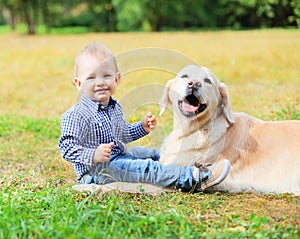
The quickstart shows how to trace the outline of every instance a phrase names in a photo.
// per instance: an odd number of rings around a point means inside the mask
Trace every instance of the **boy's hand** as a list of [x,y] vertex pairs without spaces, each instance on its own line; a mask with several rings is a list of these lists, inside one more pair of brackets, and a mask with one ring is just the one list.
[[99,145],[94,154],[94,157],[93,161],[94,163],[107,162],[110,160],[110,156],[113,145],[114,147],[114,142],[112,142],[108,144],[103,144]]
[[156,128],[157,124],[156,116],[154,114],[153,116],[151,112],[148,112],[146,116],[142,119],[142,123],[144,130],[148,133]]

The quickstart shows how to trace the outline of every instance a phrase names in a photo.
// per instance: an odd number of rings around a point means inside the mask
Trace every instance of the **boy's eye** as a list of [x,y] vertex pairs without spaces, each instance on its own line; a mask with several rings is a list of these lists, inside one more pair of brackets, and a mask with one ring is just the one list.
[[94,76],[91,76],[87,77],[87,80],[94,80],[96,78]]
[[112,78],[112,75],[108,74],[105,74],[107,75],[104,75],[104,78],[108,79],[106,78]]

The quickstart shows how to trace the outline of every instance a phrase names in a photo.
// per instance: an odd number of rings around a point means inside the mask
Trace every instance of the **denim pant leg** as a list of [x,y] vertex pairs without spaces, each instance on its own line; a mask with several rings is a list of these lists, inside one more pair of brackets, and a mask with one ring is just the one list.
[[134,158],[128,153],[117,157],[112,160],[109,165],[107,173],[108,173],[112,181],[133,182],[148,183],[163,187],[170,187],[180,188],[184,190],[189,190],[192,188],[194,181],[193,183],[192,173],[195,167],[191,166],[163,165],[158,162],[151,159],[144,159]]
[[158,161],[160,159],[160,155],[158,150],[142,146],[136,146],[128,149],[128,153],[134,158],[142,159],[146,159],[149,158],[155,161]]
[[[80,183],[87,184],[95,183],[98,184],[104,184],[116,181],[112,176],[109,169],[109,163],[98,163],[96,167],[92,169],[79,180]],[[151,159],[155,161],[158,161],[160,157],[159,151],[158,150],[142,146],[135,146],[128,149],[128,153],[130,154],[129,158],[133,159],[131,160],[138,159]],[[113,155],[111,159],[112,161],[115,157]],[[117,172],[120,170],[116,170]]]
[[82,177],[79,181],[80,183],[85,184],[93,184],[91,183],[100,184],[104,184],[109,183],[115,181],[111,179],[108,168],[109,168],[109,166],[110,162],[101,162],[103,163],[99,163],[93,168],[88,172],[82,176]]

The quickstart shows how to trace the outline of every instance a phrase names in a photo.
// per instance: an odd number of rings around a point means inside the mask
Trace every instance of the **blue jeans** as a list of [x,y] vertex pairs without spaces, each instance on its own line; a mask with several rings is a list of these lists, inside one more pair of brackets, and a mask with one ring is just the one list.
[[163,187],[174,188],[180,188],[184,190],[189,190],[193,187],[194,181],[192,177],[193,168],[195,167],[191,166],[163,165],[159,163],[159,151],[145,147],[137,146],[129,149],[126,153],[115,156],[111,156],[110,162],[98,163],[96,167],[81,178],[80,182],[87,184],[91,183],[104,184],[118,181],[119,182],[123,182],[148,183]]

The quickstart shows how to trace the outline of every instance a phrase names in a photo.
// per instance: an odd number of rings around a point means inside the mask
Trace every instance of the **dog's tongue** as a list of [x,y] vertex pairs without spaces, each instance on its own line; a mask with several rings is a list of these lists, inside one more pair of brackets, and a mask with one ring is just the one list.
[[196,112],[198,110],[198,106],[194,106],[187,103],[183,101],[182,104],[182,109],[186,112]]

